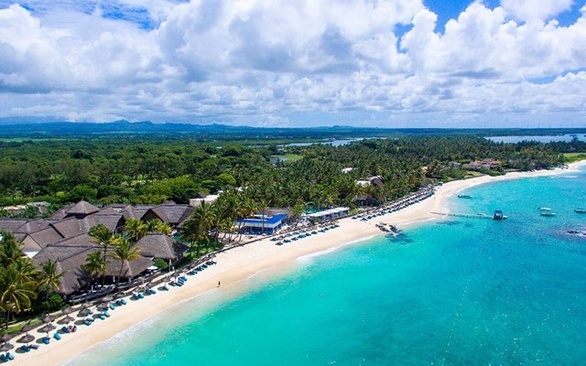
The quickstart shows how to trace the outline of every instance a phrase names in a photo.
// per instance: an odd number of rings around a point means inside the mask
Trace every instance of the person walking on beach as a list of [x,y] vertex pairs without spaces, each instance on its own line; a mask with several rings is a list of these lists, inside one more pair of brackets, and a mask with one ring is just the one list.
[[219,280],[217,286],[219,289],[220,285],[220,281]]

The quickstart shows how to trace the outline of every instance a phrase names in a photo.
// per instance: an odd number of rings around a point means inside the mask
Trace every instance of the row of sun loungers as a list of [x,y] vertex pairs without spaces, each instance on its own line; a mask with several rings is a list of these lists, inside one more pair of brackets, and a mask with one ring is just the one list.
[[356,215],[351,219],[359,219],[363,221],[368,221],[375,218],[394,212],[398,211],[423,200],[433,195],[434,191],[433,188],[425,188],[411,195],[398,200],[392,202],[385,207],[365,212],[361,214]]
[[339,227],[340,225],[336,223],[331,224],[320,227],[322,228],[310,229],[305,229],[282,235],[271,238],[271,240],[276,242],[275,244],[279,246],[308,237],[319,234],[320,233],[324,233],[328,231]]

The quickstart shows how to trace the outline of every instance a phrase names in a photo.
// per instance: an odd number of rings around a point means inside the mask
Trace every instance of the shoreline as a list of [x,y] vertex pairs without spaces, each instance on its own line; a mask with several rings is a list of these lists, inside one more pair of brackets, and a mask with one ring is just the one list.
[[[10,364],[42,364],[55,365],[65,363],[96,346],[111,339],[121,332],[143,322],[161,315],[181,303],[212,295],[218,296],[224,301],[248,290],[247,279],[253,276],[262,274],[264,278],[271,278],[294,269],[299,260],[309,259],[330,253],[346,246],[357,245],[376,236],[385,234],[375,226],[378,221],[394,225],[402,229],[430,221],[443,220],[442,216],[431,214],[432,211],[445,211],[447,202],[462,190],[482,184],[515,179],[557,175],[577,171],[579,167],[586,166],[586,161],[570,164],[570,168],[528,172],[516,172],[496,177],[484,176],[463,180],[452,181],[436,188],[436,193],[429,198],[398,211],[367,221],[356,220],[349,217],[337,220],[341,227],[280,246],[267,238],[217,254],[214,260],[218,263],[193,276],[181,287],[170,287],[170,291],[166,292],[161,291],[137,301],[127,300],[128,304],[110,312],[111,316],[105,320],[97,320],[90,326],[81,325],[75,334],[65,334],[60,341],[52,339],[50,345],[41,345],[39,349],[23,354],[12,351],[16,357]],[[35,336],[40,337],[44,334],[33,331]],[[218,281],[221,281],[221,287],[217,288]]]

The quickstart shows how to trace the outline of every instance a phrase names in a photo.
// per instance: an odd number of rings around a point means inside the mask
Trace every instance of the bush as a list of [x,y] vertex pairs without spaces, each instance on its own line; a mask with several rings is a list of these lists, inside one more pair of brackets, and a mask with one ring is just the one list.
[[160,258],[156,258],[153,260],[153,264],[158,268],[161,270],[164,270],[168,268],[168,263],[164,260]]

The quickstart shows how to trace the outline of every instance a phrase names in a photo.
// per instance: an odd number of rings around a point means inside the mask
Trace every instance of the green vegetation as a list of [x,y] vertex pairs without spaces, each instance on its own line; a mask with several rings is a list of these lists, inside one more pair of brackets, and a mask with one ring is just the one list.
[[586,153],[582,152],[580,153],[565,153],[563,154],[565,159],[567,163],[572,163],[583,160],[586,160]]
[[61,308],[63,301],[59,296],[53,296],[58,288],[63,273],[59,273],[55,262],[49,261],[43,263],[40,269],[33,265],[31,259],[24,254],[22,245],[10,231],[0,231],[0,308],[3,312],[4,318],[4,329],[8,330],[9,324],[15,315],[25,314],[32,315]]
[[[339,147],[324,145],[278,147],[270,141],[264,146],[249,145],[247,141],[204,142],[186,138],[141,138],[122,136],[115,138],[88,138],[51,141],[0,142],[0,207],[38,201],[49,201],[54,208],[83,199],[95,203],[157,204],[170,200],[180,203],[186,203],[200,192],[209,193],[247,186],[246,196],[257,202],[265,201],[269,206],[291,207],[300,202],[319,207],[341,204],[352,206],[356,196],[370,196],[373,202],[396,198],[427,184],[470,176],[463,164],[482,159],[494,159],[500,162],[499,166],[480,171],[485,174],[503,174],[506,169],[528,170],[555,167],[579,155],[561,155],[567,153],[579,154],[586,151],[585,143],[578,141],[546,144],[533,142],[511,144],[495,143],[479,137],[462,135],[452,136],[414,135],[395,139],[366,140]],[[385,183],[383,187],[357,187],[354,181],[379,175]],[[27,217],[35,216],[35,208],[27,208],[16,215]],[[342,169],[352,167],[352,172],[342,173]],[[0,211],[0,215],[11,216],[8,211]],[[282,158],[274,165],[274,157]]]
[[271,155],[271,158],[277,160],[284,162],[294,162],[303,158],[303,156],[298,154],[284,154],[282,155]]

